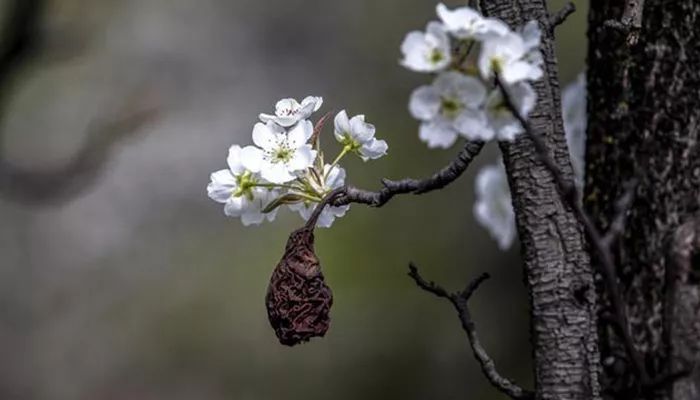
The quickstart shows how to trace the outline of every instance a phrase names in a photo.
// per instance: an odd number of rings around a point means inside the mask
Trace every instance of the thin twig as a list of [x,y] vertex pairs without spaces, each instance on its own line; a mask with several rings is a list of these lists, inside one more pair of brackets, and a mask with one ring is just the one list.
[[458,314],[463,328],[467,335],[472,350],[475,357],[479,363],[484,374],[492,385],[501,392],[516,400],[527,400],[534,399],[534,393],[526,390],[520,387],[510,380],[502,376],[496,369],[495,364],[486,351],[481,343],[477,333],[476,327],[471,316],[468,306],[468,301],[481,284],[491,277],[486,273],[482,274],[475,279],[471,281],[463,291],[455,293],[449,293],[442,287],[434,282],[425,280],[419,273],[416,265],[410,262],[408,274],[420,288],[439,297],[447,299],[451,302]]
[[603,236],[593,222],[592,218],[583,208],[580,190],[569,180],[565,178],[558,166],[549,154],[547,146],[541,137],[535,133],[528,120],[519,113],[508,90],[497,74],[496,83],[502,92],[505,104],[520,123],[533,144],[542,162],[552,174],[557,188],[565,202],[569,205],[583,226],[591,244],[598,255],[600,263],[599,268],[603,278],[614,309],[615,325],[633,365],[641,385],[646,384],[649,380],[641,355],[636,348],[629,330],[628,318],[623,299],[617,282],[616,269],[611,250],[606,244]]
[[305,224],[305,228],[308,230],[312,230],[315,228],[317,221],[325,207],[333,202],[335,198],[344,193],[345,189],[344,187],[339,187],[328,193],[319,203],[313,211],[310,217]]
[[575,3],[569,1],[558,11],[550,16],[549,20],[551,29],[552,31],[558,26],[565,22],[568,17],[576,11]]
[[365,204],[374,207],[381,207],[398,194],[422,194],[445,187],[457,179],[467,168],[471,162],[479,153],[485,144],[479,141],[466,141],[464,147],[453,161],[439,171],[427,178],[419,180],[409,178],[397,181],[382,179],[383,188],[379,191],[375,192],[363,190],[350,186],[346,187],[344,193],[336,198],[332,205],[339,206],[354,203]]

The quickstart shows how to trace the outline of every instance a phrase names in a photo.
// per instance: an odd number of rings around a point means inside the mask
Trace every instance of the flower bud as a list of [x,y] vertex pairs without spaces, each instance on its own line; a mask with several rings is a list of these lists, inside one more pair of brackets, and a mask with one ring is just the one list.
[[331,289],[325,283],[318,259],[314,251],[313,225],[304,227],[293,232],[288,239],[284,255],[274,270],[269,283],[266,299],[266,304],[269,320],[281,344],[291,346],[304,342],[316,336],[323,337],[329,328],[330,320],[329,312],[333,301]]

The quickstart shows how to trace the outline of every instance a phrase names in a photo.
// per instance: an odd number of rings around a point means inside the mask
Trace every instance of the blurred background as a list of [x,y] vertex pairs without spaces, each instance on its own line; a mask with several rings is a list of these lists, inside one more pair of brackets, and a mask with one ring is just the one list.
[[[317,235],[317,251],[335,296],[331,328],[326,337],[291,349],[280,345],[268,323],[263,301],[269,276],[282,254],[288,233],[302,223],[298,215],[282,211],[275,223],[246,228],[223,215],[222,207],[206,198],[209,172],[224,168],[227,149],[232,143],[247,144],[258,113],[271,111],[280,97],[324,96],[324,111],[347,109],[350,115],[364,113],[390,145],[389,156],[367,164],[353,158],[345,162],[349,184],[376,189],[380,177],[425,176],[446,163],[459,149],[430,150],[417,139],[418,124],[406,111],[411,90],[429,79],[399,67],[399,46],[405,34],[435,18],[433,1],[405,0],[316,1],[312,0],[47,0],[39,22],[40,46],[7,76],[2,76],[1,164],[43,173],[49,180],[31,193],[13,193],[12,185],[35,184],[21,172],[3,184],[0,196],[0,400],[299,399],[504,399],[485,382],[450,304],[417,289],[406,275],[408,260],[416,261],[425,277],[456,290],[484,270],[494,276],[477,293],[471,305],[483,341],[502,373],[529,387],[531,382],[527,304],[517,246],[503,253],[473,218],[473,178],[479,166],[494,162],[498,150],[492,144],[463,178],[443,191],[422,196],[397,198],[380,210],[353,205],[348,215]],[[142,107],[155,107],[158,114],[118,128],[130,131],[129,137],[114,143],[104,162],[86,162],[92,171],[71,184],[73,190],[56,197],[52,195],[65,178],[59,171],[101,128]],[[557,31],[562,82],[569,82],[584,68],[586,1],[576,1],[579,10]],[[0,0],[2,27],[6,33],[17,18],[6,11],[16,0]],[[338,151],[332,140],[325,140],[326,150]],[[564,2],[551,0],[550,9],[558,9]]]

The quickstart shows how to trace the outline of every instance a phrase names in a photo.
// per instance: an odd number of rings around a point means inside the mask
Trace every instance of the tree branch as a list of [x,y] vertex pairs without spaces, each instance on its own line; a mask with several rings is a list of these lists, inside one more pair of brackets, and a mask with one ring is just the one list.
[[467,335],[472,350],[475,357],[479,363],[484,374],[491,384],[498,390],[512,398],[518,400],[527,400],[534,399],[534,393],[523,389],[513,382],[506,378],[500,375],[496,369],[494,361],[490,357],[482,345],[477,334],[475,323],[473,321],[468,306],[468,301],[481,284],[490,277],[486,272],[470,282],[463,291],[456,293],[449,293],[442,287],[432,281],[428,282],[420,275],[416,266],[410,262],[408,274],[420,288],[439,297],[447,299],[451,302],[458,314],[463,328]]
[[640,385],[646,385],[649,380],[641,355],[637,350],[629,330],[629,326],[627,314],[617,280],[616,269],[611,250],[590,216],[583,208],[581,201],[581,194],[574,183],[566,180],[555,162],[550,156],[546,145],[540,136],[535,133],[527,119],[520,114],[509,92],[497,73],[496,83],[502,92],[505,104],[520,123],[533,144],[542,162],[552,175],[562,198],[571,208],[581,223],[592,245],[599,257],[599,270],[603,278],[615,312],[614,319],[615,325],[638,377]]
[[466,141],[464,147],[458,154],[454,160],[430,177],[419,180],[409,178],[397,181],[382,179],[383,188],[379,191],[375,192],[363,190],[351,186],[347,186],[343,194],[338,196],[332,203],[335,206],[340,206],[352,203],[357,203],[366,204],[373,207],[381,207],[393,198],[396,194],[422,194],[445,187],[457,179],[467,168],[471,162],[479,153],[484,146],[484,142],[476,141]]
[[565,22],[568,17],[576,11],[575,3],[569,1],[558,11],[550,16],[549,20],[550,24],[550,28],[552,31],[558,26]]

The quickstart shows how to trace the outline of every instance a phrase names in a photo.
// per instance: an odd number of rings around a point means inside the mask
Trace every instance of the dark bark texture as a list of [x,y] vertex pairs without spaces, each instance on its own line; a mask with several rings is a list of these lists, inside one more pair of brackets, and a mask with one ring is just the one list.
[[[565,400],[574,399],[598,399],[600,395],[598,380],[599,360],[596,336],[596,320],[594,280],[583,230],[575,215],[559,195],[552,175],[539,158],[531,140],[524,134],[513,142],[500,144],[509,178],[524,262],[525,278],[531,305],[531,335],[533,346],[536,398]],[[573,175],[564,134],[560,110],[560,91],[554,45],[548,12],[544,0],[483,0],[481,6],[486,15],[501,18],[517,29],[531,19],[539,21],[543,34],[541,47],[545,62],[545,77],[533,85],[539,97],[537,106],[529,117],[534,133],[544,140],[553,159],[566,179],[573,182]]]
[[[602,228],[607,228],[614,213],[615,201],[622,192],[624,183],[635,177],[639,182],[624,234],[614,248],[618,269],[617,274],[628,312],[630,327],[635,345],[643,355],[645,367],[652,380],[691,367],[700,360],[700,295],[697,276],[698,263],[696,231],[683,224],[695,221],[700,201],[700,149],[698,142],[700,115],[700,2],[688,0],[592,0],[589,29],[588,94],[589,120],[587,154],[586,206]],[[646,398],[684,400],[700,400],[700,375],[697,368],[688,376],[650,390],[641,390],[618,339],[605,317],[611,310],[603,295],[600,309],[599,328],[601,355],[604,367],[602,381],[612,398]]]

